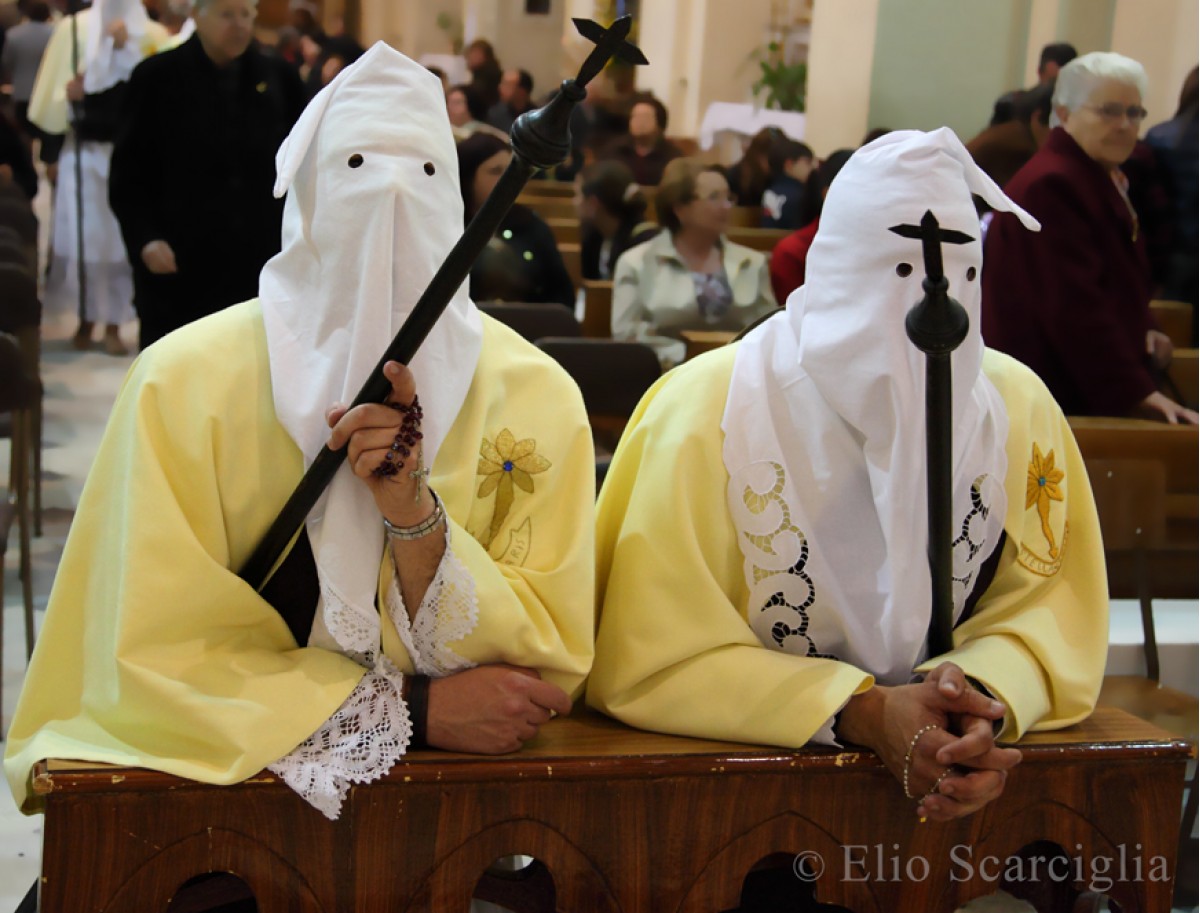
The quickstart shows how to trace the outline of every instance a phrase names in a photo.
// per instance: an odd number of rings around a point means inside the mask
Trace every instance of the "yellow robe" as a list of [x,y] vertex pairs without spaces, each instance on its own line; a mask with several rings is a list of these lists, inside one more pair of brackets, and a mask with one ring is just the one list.
[[[66,85],[74,77],[76,70],[72,63],[77,59],[79,72],[83,69],[87,45],[87,33],[92,17],[91,8],[77,14],[78,19],[76,47],[77,58],[72,55],[72,16],[64,16],[56,24],[41,60],[30,100],[28,115],[30,121],[46,132],[58,134],[66,133],[69,126],[69,103],[66,96]],[[147,22],[140,48],[143,59],[168,47],[171,36],[163,26],[151,20]]]
[[[338,653],[296,645],[283,619],[235,574],[303,474],[301,453],[275,418],[264,329],[257,300],[227,309],[173,334],[142,354],[125,381],[82,495],[8,739],[4,768],[18,803],[27,809],[29,768],[41,758],[69,758],[145,767],[220,785],[243,780],[294,749],[319,727],[354,689],[365,670]],[[476,628],[449,648],[474,663],[510,663],[540,669],[542,676],[578,696],[593,652],[593,534],[594,456],[584,407],[576,386],[555,363],[503,326],[485,316],[482,352],[466,400],[438,453],[430,481],[450,516],[450,546],[474,578],[479,612]],[[383,649],[403,673],[414,668],[386,612],[382,626]],[[381,578],[388,583],[391,557],[381,553]]]
[[[792,747],[803,746],[849,698],[874,684],[868,673],[836,660],[803,657],[764,647],[749,627],[743,558],[727,505],[720,427],[737,347],[730,346],[688,363],[665,376],[642,400],[618,447],[599,500],[597,531],[598,629],[595,660],[588,687],[589,704],[635,727],[684,735]],[[1018,362],[988,350],[983,367],[1005,401],[1009,416],[1006,541],[995,576],[969,619],[955,628],[953,651],[918,666],[922,672],[950,659],[987,687],[1010,708],[1001,738],[1014,740],[1027,730],[1060,728],[1086,717],[1094,707],[1106,662],[1108,597],[1099,526],[1083,463],[1064,417],[1040,381]]]

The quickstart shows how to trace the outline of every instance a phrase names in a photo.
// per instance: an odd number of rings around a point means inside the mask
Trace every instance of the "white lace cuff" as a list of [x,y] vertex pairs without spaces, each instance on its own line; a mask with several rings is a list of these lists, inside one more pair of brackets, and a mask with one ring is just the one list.
[[434,677],[441,677],[471,668],[476,665],[449,648],[449,644],[461,641],[473,632],[478,622],[478,599],[474,579],[469,570],[454,553],[450,543],[450,531],[447,525],[445,553],[411,623],[399,586],[399,571],[386,595],[387,610],[417,672]]
[[350,695],[328,720],[301,745],[268,767],[303,798],[331,820],[336,820],[351,784],[365,784],[380,778],[403,756],[411,740],[412,730],[408,709],[402,697],[402,674],[384,658],[374,670],[366,673]]

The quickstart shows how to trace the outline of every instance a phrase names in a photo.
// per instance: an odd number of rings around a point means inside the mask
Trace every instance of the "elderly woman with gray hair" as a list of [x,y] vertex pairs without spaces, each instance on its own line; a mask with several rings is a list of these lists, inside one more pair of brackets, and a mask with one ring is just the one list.
[[1141,64],[1116,53],[1095,52],[1073,60],[1060,71],[1053,99],[1052,131],[1044,145],[1005,187],[1008,196],[1041,222],[1041,233],[1025,232],[1010,214],[998,214],[988,233],[984,258],[982,327],[987,344],[1022,360],[1041,377],[1067,414],[1148,417],[1172,423],[1197,423],[1197,415],[1159,392],[1156,376],[1171,359],[1171,343],[1155,326],[1149,307],[1153,284],[1138,217],[1128,193],[1128,180],[1120,168],[1132,154],[1146,111],[1142,104],[1148,83]]

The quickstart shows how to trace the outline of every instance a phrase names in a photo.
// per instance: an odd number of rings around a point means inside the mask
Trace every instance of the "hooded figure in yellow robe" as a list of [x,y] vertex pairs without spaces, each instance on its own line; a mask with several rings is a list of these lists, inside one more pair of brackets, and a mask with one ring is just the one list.
[[260,297],[189,325],[148,348],[136,361],[119,396],[80,502],[8,739],[5,769],[18,803],[29,810],[28,773],[40,758],[67,758],[141,766],[220,785],[242,780],[269,766],[324,814],[335,818],[349,787],[381,776],[403,755],[413,734],[402,683],[413,672],[439,679],[498,662],[530,668],[569,694],[579,693],[592,656],[594,454],[579,390],[555,363],[503,326],[481,315],[460,289],[410,366],[424,408],[423,459],[446,514],[445,553],[419,607],[405,607],[378,507],[361,479],[344,463],[305,524],[319,576],[319,602],[307,642],[297,643],[282,617],[236,574],[330,433],[324,415],[333,403],[351,401],[463,229],[455,152],[438,79],[380,42],[315,97],[279,152],[277,194],[287,192],[282,251],[262,271]]
[[[1001,739],[1072,724],[1090,714],[1101,684],[1107,648],[1107,592],[1098,523],[1085,470],[1068,425],[1042,383],[1021,364],[984,348],[979,329],[980,234],[971,191],[1037,229],[976,167],[949,129],[931,133],[895,132],[857,151],[831,186],[810,256],[807,284],[792,294],[785,308],[735,344],[682,365],[645,395],[618,447],[597,506],[598,649],[588,691],[589,704],[633,726],[683,735],[794,747],[811,742],[839,744],[838,713],[875,688],[901,688],[947,662],[1003,704]],[[954,649],[932,656],[926,642],[931,610],[925,477],[924,356],[906,337],[905,314],[922,296],[923,261],[920,242],[889,229],[918,223],[929,209],[942,227],[970,235],[969,244],[942,246],[949,291],[969,312],[970,332],[953,356]],[[930,757],[910,784],[924,793],[946,767]],[[954,738],[946,731],[927,735],[919,753],[950,743]],[[925,718],[944,730],[947,718],[934,714]]]

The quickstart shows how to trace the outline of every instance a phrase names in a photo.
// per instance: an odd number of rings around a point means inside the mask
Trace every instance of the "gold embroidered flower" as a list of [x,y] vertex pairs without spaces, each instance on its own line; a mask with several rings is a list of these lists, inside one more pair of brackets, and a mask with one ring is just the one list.
[[515,496],[514,486],[528,493],[534,493],[534,481],[532,476],[546,471],[552,465],[548,460],[536,453],[536,440],[532,438],[517,441],[506,427],[496,437],[494,443],[484,438],[481,443],[477,474],[485,476],[476,494],[481,499],[495,492],[496,496],[488,540],[489,544],[507,517]]
[[1028,470],[1026,496],[1026,510],[1036,505],[1043,532],[1049,544],[1051,558],[1057,558],[1058,550],[1054,535],[1049,522],[1050,501],[1064,501],[1059,484],[1064,478],[1063,471],[1056,469],[1054,463],[1054,452],[1052,448],[1044,457],[1035,441],[1033,445],[1033,455]]

